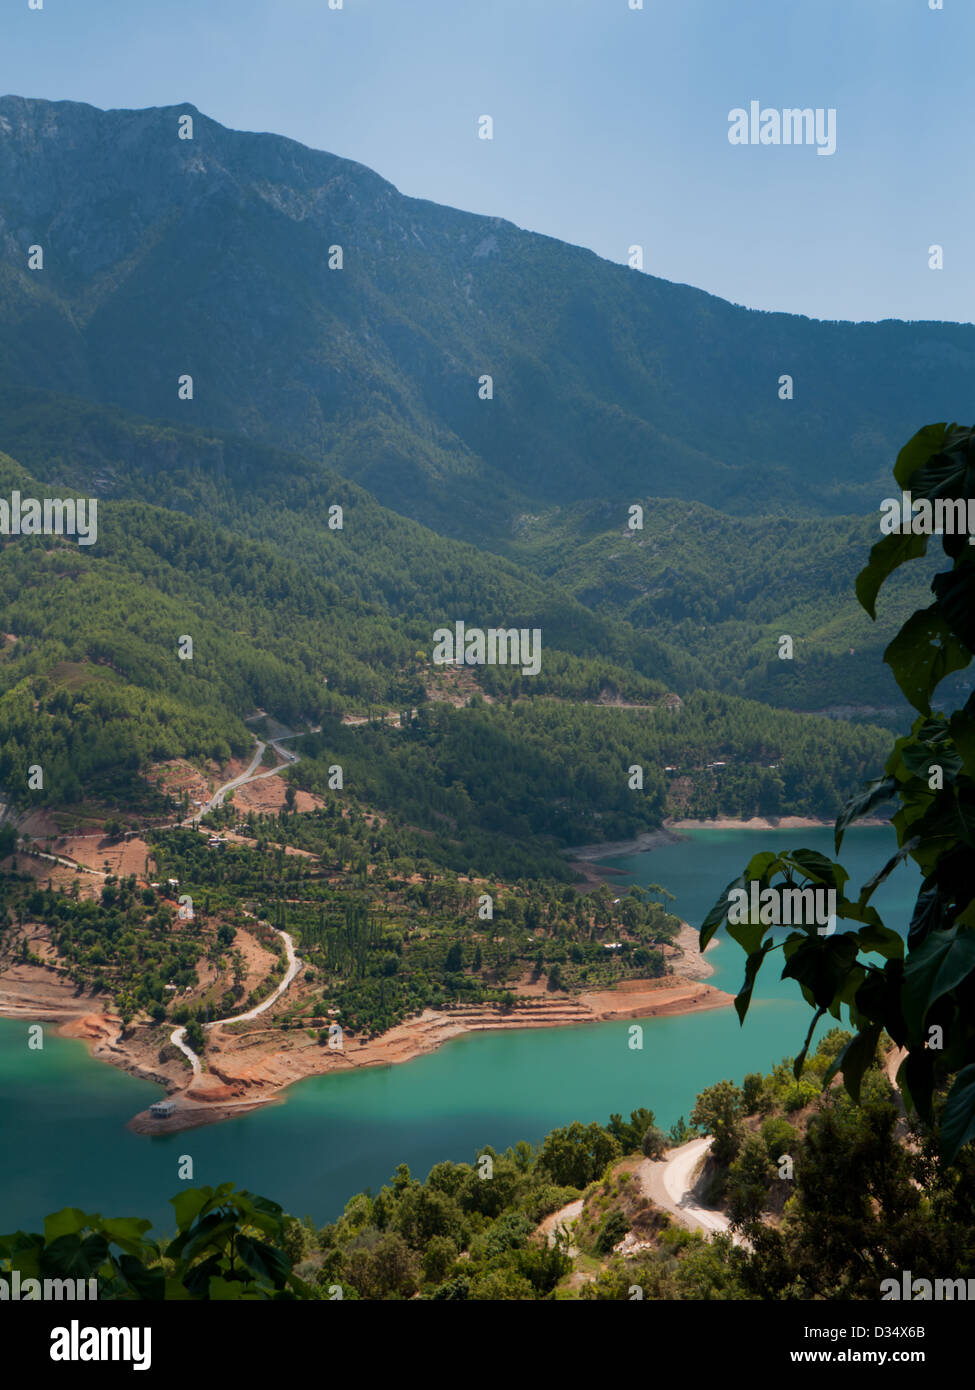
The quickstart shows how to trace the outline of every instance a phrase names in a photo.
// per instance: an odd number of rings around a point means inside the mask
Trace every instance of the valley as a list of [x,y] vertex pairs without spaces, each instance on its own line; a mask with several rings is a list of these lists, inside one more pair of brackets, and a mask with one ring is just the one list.
[[[408,196],[364,164],[275,135],[230,129],[189,103],[134,110],[3,95],[0,112],[0,1119],[19,1133],[0,1188],[10,1230],[39,1232],[0,1238],[0,1264],[103,1249],[121,1233],[127,1261],[97,1257],[110,1297],[494,1300],[671,1300],[866,1299],[891,1261],[967,1260],[975,1096],[970,945],[973,766],[971,555],[964,538],[878,528],[891,476],[934,514],[962,516],[975,473],[972,432],[952,425],[975,370],[975,325],[919,319],[847,322],[752,310],[495,217]],[[779,896],[829,907],[829,932],[764,911]],[[132,1211],[180,1236],[160,1254]],[[233,1232],[206,1263],[211,1230]]]

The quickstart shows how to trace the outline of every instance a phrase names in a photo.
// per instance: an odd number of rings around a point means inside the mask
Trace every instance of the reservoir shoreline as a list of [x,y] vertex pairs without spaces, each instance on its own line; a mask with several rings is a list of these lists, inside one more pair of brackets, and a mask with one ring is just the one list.
[[[676,973],[654,980],[624,980],[612,987],[571,995],[515,986],[516,1008],[505,1011],[492,1003],[425,1010],[374,1039],[349,1038],[341,1050],[331,1050],[301,1032],[270,1031],[265,1040],[238,1037],[221,1027],[213,1030],[206,1071],[194,1077],[176,1060],[161,1061],[158,1042],[143,1025],[124,1037],[120,1018],[96,996],[78,997],[48,969],[16,969],[0,977],[0,1017],[57,1023],[59,1035],[84,1041],[92,1057],[161,1087],[177,1107],[170,1118],[153,1118],[147,1109],[134,1116],[128,1127],[140,1134],[166,1134],[221,1121],[282,1100],[291,1086],[310,1077],[402,1063],[435,1051],[450,1039],[474,1032],[569,1027],[618,1019],[669,1017],[729,1006],[734,996],[703,982],[714,970],[698,950],[698,931],[683,921],[671,965]],[[794,816],[777,818],[753,817],[746,821],[723,817],[709,820],[671,819],[631,840],[576,846],[565,853],[591,890],[609,875],[626,876],[626,871],[596,861],[648,852],[688,840],[687,830],[772,831],[831,827],[833,821]],[[870,819],[862,825],[883,825],[885,821]]]
[[[688,830],[753,831],[772,831],[833,828],[835,819],[798,816],[752,817],[746,820],[723,817],[708,819],[675,818],[665,820],[661,827],[645,832],[629,840],[574,846],[566,852],[569,863],[587,878],[594,874],[622,874],[626,872],[609,866],[594,866],[592,861],[653,851],[689,838],[679,832]],[[856,826],[873,827],[890,825],[888,820],[875,817],[865,817],[856,821]]]
[[606,988],[563,994],[525,987],[512,989],[518,1004],[508,1012],[491,1003],[427,1009],[374,1039],[349,1038],[341,1051],[320,1045],[303,1031],[275,1032],[257,1047],[215,1026],[205,1072],[194,1078],[176,1062],[159,1063],[158,1044],[143,1027],[124,1037],[120,1018],[96,996],[76,997],[68,984],[41,967],[17,967],[0,978],[0,1018],[57,1023],[59,1036],[84,1041],[91,1057],[161,1087],[177,1107],[171,1117],[154,1118],[147,1109],[132,1117],[127,1127],[139,1134],[162,1135],[211,1124],[281,1101],[291,1086],[310,1077],[406,1062],[436,1050],[451,1039],[475,1032],[570,1027],[614,1020],[670,1017],[729,1006],[733,996],[703,982],[714,970],[698,951],[698,931],[683,921],[671,963],[676,973],[656,979],[628,979]]
[[[759,978],[746,1028],[729,1007],[696,1008],[683,1016],[660,1013],[643,1024],[643,1049],[634,1050],[630,1022],[621,1019],[578,1026],[488,1029],[451,1036],[406,1067],[355,1064],[361,1048],[347,1046],[349,1065],[248,1107],[246,1094],[221,1115],[216,1102],[198,1106],[210,1121],[188,1136],[157,1131],[151,1142],[127,1127],[134,1113],[165,1093],[143,1077],[127,1075],[116,1053],[113,1067],[93,1066],[93,1046],[64,1041],[49,1027],[43,1051],[29,1051],[26,1009],[12,1011],[16,1022],[0,1018],[0,1116],[18,1142],[8,1147],[1,1200],[3,1229],[14,1229],[67,1205],[116,1214],[148,1216],[168,1231],[174,1222],[167,1197],[182,1186],[176,1173],[183,1154],[192,1153],[199,1182],[235,1181],[321,1223],[338,1219],[348,1198],[370,1184],[376,1191],[403,1161],[418,1175],[444,1160],[468,1162],[489,1143],[499,1151],[523,1139],[538,1144],[550,1130],[575,1120],[604,1122],[608,1113],[649,1105],[664,1129],[688,1114],[696,1094],[722,1076],[739,1083],[748,1072],[769,1070],[800,1045],[810,1020],[794,983],[767,969]],[[625,874],[612,884],[663,882],[676,895],[675,914],[697,927],[720,891],[756,849],[803,843],[829,854],[832,829],[795,831],[770,832],[768,847],[751,835],[692,829],[654,853],[616,861]],[[854,882],[865,881],[890,857],[893,830],[852,828],[842,856]],[[903,865],[879,887],[874,897],[885,923],[906,931],[920,879],[911,865]],[[707,953],[709,984],[733,993],[741,982],[741,951],[719,933],[720,945]],[[73,985],[42,972],[58,988],[46,1012],[106,1009],[106,998],[74,996]],[[0,1000],[24,995],[6,980],[0,981]],[[277,1037],[311,1046],[302,1029]],[[31,982],[33,1012],[43,1008],[37,986]],[[690,960],[673,963],[684,974],[696,974]],[[146,1066],[158,1068],[158,1052],[147,1050]],[[179,1068],[179,1086],[187,1086],[190,1071]]]
[[[56,1023],[61,1036],[83,1040],[91,1056],[163,1088],[176,1107],[172,1116],[158,1119],[145,1110],[130,1119],[128,1127],[139,1134],[166,1134],[221,1121],[282,1100],[291,1086],[310,1077],[402,1063],[435,1051],[450,1039],[476,1032],[569,1027],[612,1020],[669,1017],[729,1006],[734,996],[703,982],[714,971],[698,950],[698,931],[683,921],[671,963],[674,973],[656,980],[624,980],[611,987],[568,995],[522,984],[513,988],[517,1006],[507,1011],[494,1004],[460,1005],[425,1010],[374,1039],[347,1038],[344,1048],[333,1050],[301,1031],[268,1030],[267,1038],[236,1036],[222,1026],[213,1028],[204,1073],[193,1077],[178,1059],[160,1059],[158,1038],[143,1024],[124,1036],[120,1018],[97,996],[78,997],[50,968],[16,968],[0,977],[0,1017]],[[597,861],[658,850],[691,838],[683,831],[781,831],[832,827],[832,820],[792,816],[699,820],[675,818],[628,841],[606,842],[570,848],[565,855],[585,880],[585,891],[605,882],[606,876],[626,876],[626,871]],[[884,825],[883,820],[869,819],[862,825]]]

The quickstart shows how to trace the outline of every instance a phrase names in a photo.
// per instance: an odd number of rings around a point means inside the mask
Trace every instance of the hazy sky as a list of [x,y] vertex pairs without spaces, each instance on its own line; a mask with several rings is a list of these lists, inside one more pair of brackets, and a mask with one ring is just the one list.
[[[925,0],[645,0],[643,10],[630,10],[631,0],[344,0],[340,11],[319,0],[45,0],[39,12],[22,0],[8,0],[0,14],[0,91],[114,108],[192,103],[227,126],[272,131],[362,162],[411,195],[502,217],[623,261],[631,244],[644,245],[646,270],[749,306],[833,318],[975,319],[975,142],[970,70],[975,44],[974,0],[946,0],[938,12]],[[754,101],[764,108],[836,108],[836,153],[824,156],[814,146],[730,145],[728,112]],[[476,139],[476,118],[489,113],[496,124],[493,142]],[[944,270],[930,270],[928,249],[944,246]]]

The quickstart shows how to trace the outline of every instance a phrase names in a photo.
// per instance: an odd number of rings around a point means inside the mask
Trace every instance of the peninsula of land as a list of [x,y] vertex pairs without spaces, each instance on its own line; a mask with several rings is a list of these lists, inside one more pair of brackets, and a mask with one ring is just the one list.
[[698,950],[698,932],[684,922],[673,954],[675,973],[656,979],[630,979],[610,988],[569,995],[547,991],[543,982],[521,982],[511,988],[515,1005],[507,1010],[495,1004],[466,1004],[426,1010],[373,1039],[346,1037],[340,1050],[324,1044],[303,1029],[281,1030],[270,1014],[252,1026],[231,1020],[213,1026],[208,1038],[205,1070],[193,1075],[181,1057],[160,1058],[158,1035],[137,1025],[123,1030],[121,1019],[96,996],[78,996],[72,986],[43,967],[30,964],[12,965],[0,977],[0,1016],[57,1024],[60,1035],[84,1040],[94,1057],[164,1087],[174,1107],[168,1118],[153,1117],[147,1109],[134,1117],[129,1128],[147,1134],[174,1132],[216,1122],[281,1099],[288,1087],[309,1077],[361,1067],[398,1064],[430,1052],[451,1039],[471,1032],[579,1025],[603,1021],[675,1016],[730,1005],[733,996],[702,981],[714,971]]

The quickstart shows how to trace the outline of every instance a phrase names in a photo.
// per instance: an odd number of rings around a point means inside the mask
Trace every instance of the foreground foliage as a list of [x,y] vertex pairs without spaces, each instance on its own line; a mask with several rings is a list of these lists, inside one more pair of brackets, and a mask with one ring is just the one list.
[[679,1225],[648,1198],[643,1163],[663,1155],[668,1141],[646,1107],[611,1116],[607,1124],[574,1122],[552,1131],[539,1146],[521,1142],[501,1153],[486,1145],[470,1163],[439,1162],[421,1182],[402,1164],[378,1193],[362,1192],[350,1198],[338,1219],[323,1226],[285,1216],[280,1206],[232,1187],[187,1189],[172,1199],[177,1229],[173,1240],[152,1241],[147,1220],[104,1218],[69,1208],[46,1219],[44,1233],[0,1236],[0,1278],[97,1278],[101,1299],[504,1300],[877,1300],[884,1280],[908,1269],[918,1278],[964,1277],[975,1269],[975,1162],[969,1149],[951,1167],[940,1162],[930,1136],[906,1131],[880,1048],[867,1062],[859,1107],[839,1085],[822,1085],[850,1036],[834,1028],[798,1069],[788,1057],[768,1074],[750,1073],[741,1086],[722,1080],[698,1095],[688,1127],[681,1119],[668,1136],[671,1145],[705,1132],[714,1140],[702,1181],[708,1203],[724,1208],[749,1245],[737,1245],[725,1234],[710,1241]]
[[[940,537],[951,566],[932,580],[933,604],[909,617],[888,647],[884,659],[917,714],[909,734],[896,740],[881,775],[848,803],[836,822],[836,852],[852,822],[891,801],[898,807],[893,817],[899,849],[853,897],[847,895],[848,873],[840,863],[808,850],[758,853],[717,902],[701,930],[702,949],[722,923],[747,953],[745,981],[735,1003],[743,1022],[757,975],[767,956],[781,948],[786,958],[782,976],[795,979],[815,1013],[808,1037],[824,1013],[839,1019],[844,1006],[857,1031],[827,1077],[841,1071],[851,1096],[857,1100],[864,1070],[884,1030],[906,1051],[897,1080],[911,1110],[938,1133],[943,1160],[951,1163],[975,1134],[975,782],[975,694],[952,712],[934,705],[935,693],[946,675],[967,667],[975,650],[975,555],[965,532]],[[917,499],[967,502],[975,497],[975,430],[941,424],[925,427],[901,450],[893,473],[898,487]],[[727,923],[730,891],[753,883],[820,886],[837,892],[837,918],[860,925],[854,930],[824,934],[812,923],[777,942],[774,929],[754,918],[741,925]],[[926,555],[929,537],[905,530],[886,535],[874,548],[857,581],[857,598],[872,617],[880,589],[897,567]],[[883,922],[870,900],[875,889],[909,856],[924,874],[905,942]]]

